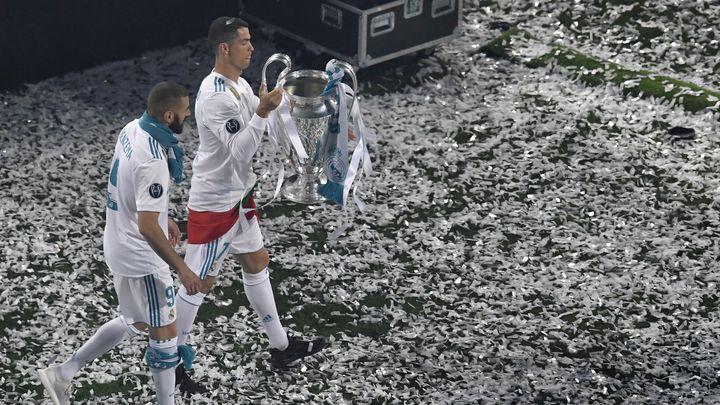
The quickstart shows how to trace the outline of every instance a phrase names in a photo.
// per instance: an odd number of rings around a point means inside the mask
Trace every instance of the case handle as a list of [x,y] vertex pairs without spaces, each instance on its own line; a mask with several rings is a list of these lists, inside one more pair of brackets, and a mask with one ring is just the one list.
[[328,4],[321,4],[321,21],[326,24],[339,30],[341,30],[343,26],[342,12],[339,8],[332,6]]
[[391,11],[387,13],[382,14],[372,17],[370,27],[370,33],[371,37],[378,36],[390,32],[394,30],[395,17],[395,13]]
[[433,0],[432,4],[432,8],[431,15],[434,18],[451,13],[455,10],[455,0]]

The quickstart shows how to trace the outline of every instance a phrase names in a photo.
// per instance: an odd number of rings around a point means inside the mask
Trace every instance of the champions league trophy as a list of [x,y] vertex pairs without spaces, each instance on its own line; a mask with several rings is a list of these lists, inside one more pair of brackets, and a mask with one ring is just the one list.
[[[326,184],[328,179],[325,173],[325,164],[327,148],[325,144],[331,122],[331,118],[338,108],[336,93],[322,94],[330,80],[328,73],[318,70],[301,70],[291,71],[291,62],[289,56],[282,54],[274,54],[267,61],[262,70],[262,84],[267,86],[266,68],[275,61],[283,62],[286,67],[278,76],[276,87],[281,85],[284,92],[283,101],[271,119],[270,126],[271,138],[273,131],[277,136],[276,141],[287,157],[285,161],[295,173],[285,180],[283,194],[285,198],[295,202],[309,204],[321,202],[326,199],[318,193],[318,188]],[[345,62],[334,60],[329,63],[344,71],[352,80],[353,95],[347,109],[349,116],[356,101],[357,79],[352,67]],[[347,168],[347,156],[342,156],[345,162]]]

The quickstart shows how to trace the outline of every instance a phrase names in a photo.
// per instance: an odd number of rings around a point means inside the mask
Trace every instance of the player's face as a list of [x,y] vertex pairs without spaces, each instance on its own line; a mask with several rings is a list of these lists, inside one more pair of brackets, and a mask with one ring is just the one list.
[[229,44],[229,56],[231,64],[240,70],[245,70],[250,64],[252,53],[254,49],[251,43],[251,38],[249,29],[245,27],[238,28],[238,34]]
[[173,117],[172,121],[168,126],[174,133],[179,134],[183,132],[184,124],[185,120],[190,116],[189,97],[182,97],[182,102],[181,106],[178,110],[173,112]]

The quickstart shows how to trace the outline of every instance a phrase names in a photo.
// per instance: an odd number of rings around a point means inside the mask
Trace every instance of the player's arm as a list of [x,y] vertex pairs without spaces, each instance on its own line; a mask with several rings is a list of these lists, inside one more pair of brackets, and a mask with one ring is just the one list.
[[138,211],[138,227],[141,234],[155,252],[161,258],[171,267],[176,269],[183,284],[191,296],[200,290],[201,285],[201,281],[197,275],[189,268],[181,257],[176,252],[170,243],[159,223],[159,213],[151,211]]
[[178,225],[172,219],[168,218],[168,238],[170,243],[173,248],[180,242],[182,236]]
[[178,272],[181,281],[191,295],[195,293],[200,289],[200,281],[196,274],[190,269],[184,261],[175,251],[159,222],[159,213],[167,210],[168,204],[168,197],[169,175],[166,161],[162,159],[152,159],[138,166],[134,172],[136,205],[138,213],[137,218],[139,231],[157,255]]
[[260,145],[267,123],[267,118],[270,112],[275,109],[281,100],[281,89],[277,89],[261,98],[250,121],[245,123],[238,114],[231,93],[219,93],[211,97],[203,106],[206,124],[218,138],[224,143],[235,159],[245,161],[252,159]]

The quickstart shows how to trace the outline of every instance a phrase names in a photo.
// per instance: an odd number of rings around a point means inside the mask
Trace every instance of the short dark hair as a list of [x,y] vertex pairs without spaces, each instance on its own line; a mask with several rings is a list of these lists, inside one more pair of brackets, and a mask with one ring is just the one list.
[[217,52],[217,48],[220,43],[229,43],[238,35],[237,30],[240,28],[248,28],[249,26],[247,22],[240,18],[236,17],[217,17],[210,25],[208,35],[208,40],[214,52]]
[[147,110],[150,115],[159,120],[163,116],[165,112],[176,109],[181,106],[181,99],[188,96],[187,90],[182,86],[173,82],[164,81],[155,85],[149,93],[147,99]]

